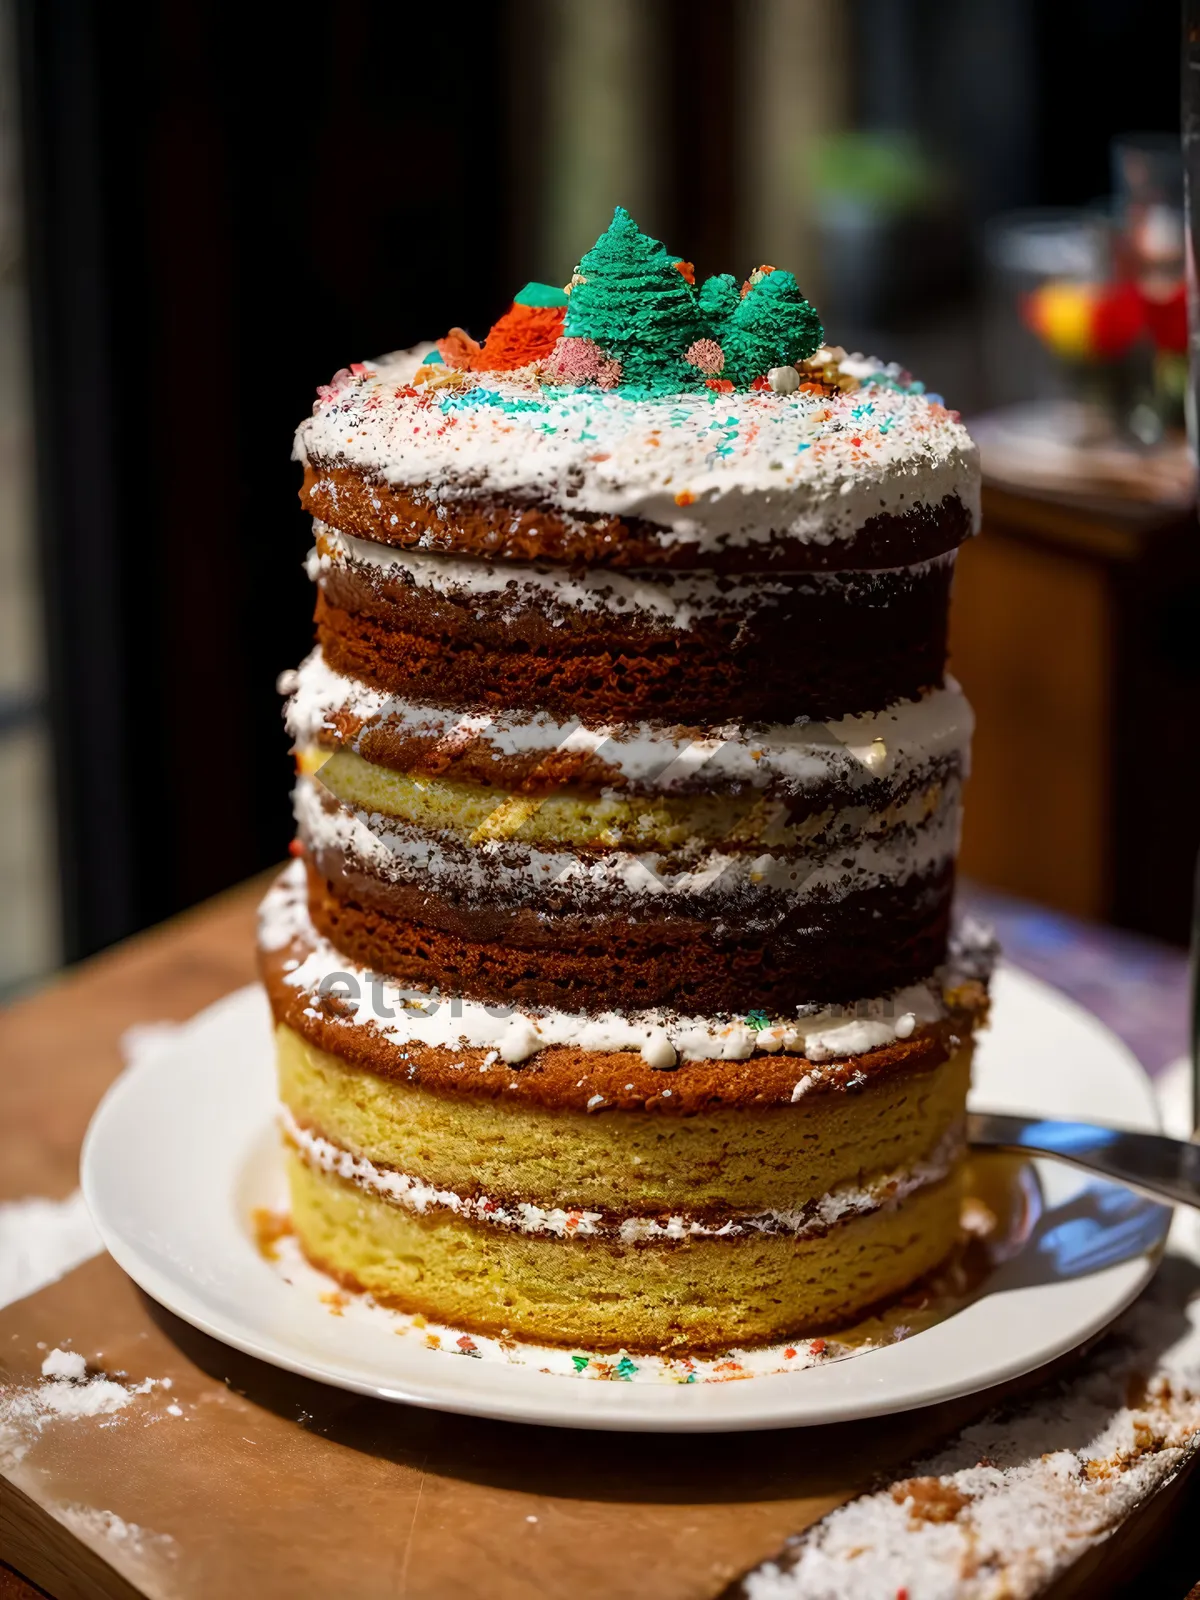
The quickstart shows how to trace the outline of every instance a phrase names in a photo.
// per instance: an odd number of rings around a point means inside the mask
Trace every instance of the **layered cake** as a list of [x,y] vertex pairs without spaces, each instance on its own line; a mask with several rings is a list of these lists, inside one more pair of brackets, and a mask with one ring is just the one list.
[[971,1042],[987,1003],[983,954],[951,938],[950,909],[971,712],[944,667],[954,552],[978,524],[977,454],[956,415],[899,369],[831,347],[791,273],[769,267],[703,282],[620,211],[564,289],[528,284],[481,343],[457,327],[435,344],[339,371],[295,436],[314,533],[317,648],[283,683],[297,766],[295,859],[266,896],[260,958],[277,1025],[279,1080],[295,1229],[308,1258],[350,1288],[465,1329],[595,1348],[726,1348],[831,1327],[912,1284],[946,1257],[957,1241]]

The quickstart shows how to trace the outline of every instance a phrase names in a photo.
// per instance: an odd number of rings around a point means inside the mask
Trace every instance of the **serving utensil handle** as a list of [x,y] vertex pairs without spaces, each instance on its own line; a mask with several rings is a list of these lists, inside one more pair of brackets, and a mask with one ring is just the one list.
[[967,1128],[969,1142],[976,1147],[1003,1149],[1062,1160],[1129,1187],[1156,1200],[1200,1208],[1200,1145],[1153,1133],[1128,1131],[1084,1123],[986,1112],[968,1113]]

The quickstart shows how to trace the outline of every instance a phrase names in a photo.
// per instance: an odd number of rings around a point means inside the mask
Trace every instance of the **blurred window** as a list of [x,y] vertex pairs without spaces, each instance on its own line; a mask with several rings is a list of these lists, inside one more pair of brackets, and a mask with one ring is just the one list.
[[19,127],[12,2],[0,0],[0,572],[0,847],[0,996],[11,992],[55,966],[59,957],[52,818],[51,742],[44,714],[41,620],[34,530],[32,409],[28,340],[28,309],[19,182]]

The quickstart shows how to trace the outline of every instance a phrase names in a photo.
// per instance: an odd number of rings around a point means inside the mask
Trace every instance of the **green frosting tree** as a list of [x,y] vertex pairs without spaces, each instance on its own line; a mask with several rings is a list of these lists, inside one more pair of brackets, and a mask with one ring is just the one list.
[[741,298],[721,326],[712,330],[725,355],[723,374],[744,387],[775,367],[790,365],[812,354],[821,345],[823,330],[818,315],[800,291],[793,273],[777,269],[761,277]]
[[623,384],[659,393],[679,392],[703,381],[701,373],[681,359],[685,350],[707,331],[693,290],[661,243],[643,234],[627,211],[617,206],[610,226],[583,258],[576,273],[568,301],[564,337],[589,339],[621,363]]
[[732,274],[719,274],[706,279],[700,289],[698,299],[699,309],[711,337],[720,342],[723,325],[733,314],[741,301],[740,286]]

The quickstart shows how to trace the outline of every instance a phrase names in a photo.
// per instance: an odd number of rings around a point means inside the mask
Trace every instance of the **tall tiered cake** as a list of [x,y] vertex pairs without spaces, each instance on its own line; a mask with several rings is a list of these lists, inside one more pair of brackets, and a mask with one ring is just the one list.
[[977,455],[957,416],[898,369],[829,348],[791,273],[767,268],[694,286],[692,271],[619,212],[563,291],[531,283],[480,345],[465,334],[337,373],[296,435],[305,507],[314,515],[317,648],[285,684],[297,759],[297,856],[263,904],[261,961],[278,1026],[278,1063],[296,1234],[309,1258],[349,1287],[467,1329],[601,1348],[720,1348],[825,1328],[910,1285],[950,1253],[957,1235],[971,1038],[987,1002],[981,966],[947,944],[970,710],[943,668],[954,551],[977,525]]

